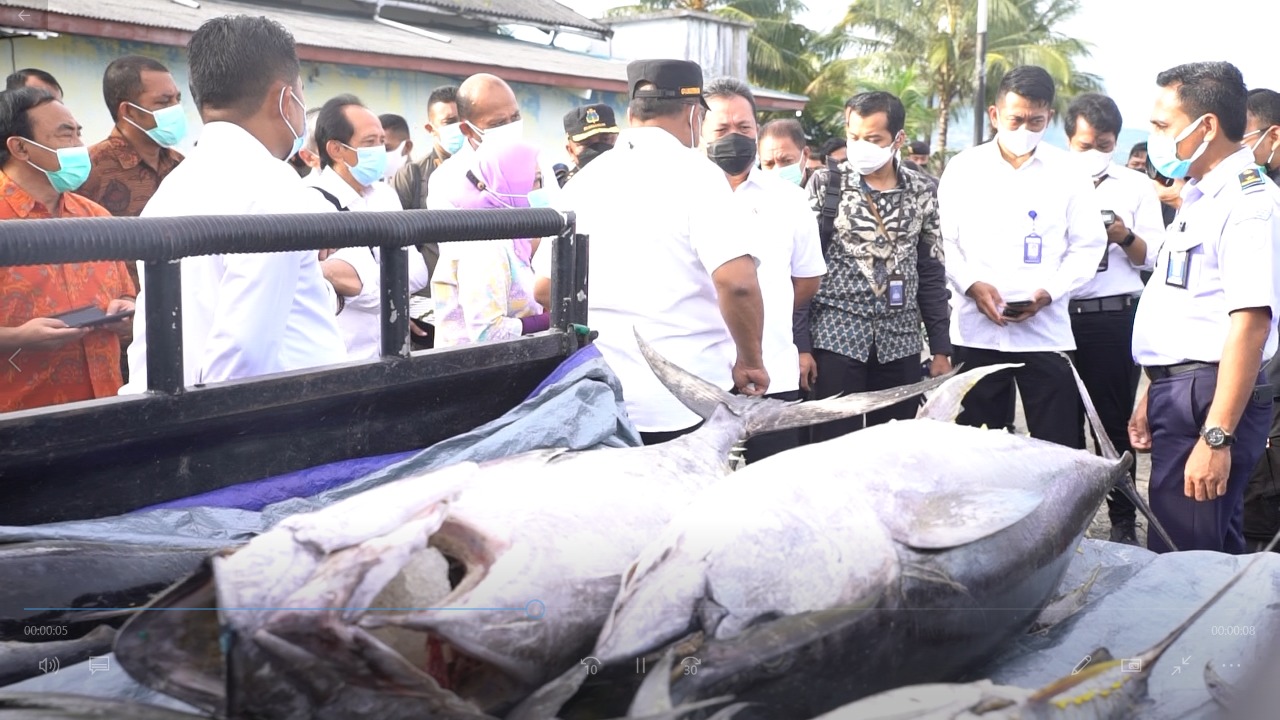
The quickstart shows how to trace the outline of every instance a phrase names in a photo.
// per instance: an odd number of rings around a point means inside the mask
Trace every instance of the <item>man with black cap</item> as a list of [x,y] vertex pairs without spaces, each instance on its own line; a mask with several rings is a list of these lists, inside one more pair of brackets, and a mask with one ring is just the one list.
[[582,168],[594,159],[615,146],[619,131],[613,109],[605,104],[593,104],[573,109],[564,116],[564,126],[567,138],[566,151],[574,159],[575,167],[567,172],[560,183],[562,186]]
[[[563,188],[563,209],[576,211],[579,231],[591,237],[591,283],[588,324],[600,334],[596,345],[622,383],[628,414],[647,444],[667,441],[697,428],[701,421],[662,386],[641,355],[635,339],[636,332],[667,359],[720,387],[760,396],[770,385],[762,357],[763,307],[750,228],[721,170],[705,157],[688,149],[696,146],[706,108],[701,67],[683,60],[642,60],[628,65],[630,95],[629,128],[620,132],[615,148],[580,170],[576,181]],[[551,243],[542,243],[534,262],[543,298],[549,284]]]

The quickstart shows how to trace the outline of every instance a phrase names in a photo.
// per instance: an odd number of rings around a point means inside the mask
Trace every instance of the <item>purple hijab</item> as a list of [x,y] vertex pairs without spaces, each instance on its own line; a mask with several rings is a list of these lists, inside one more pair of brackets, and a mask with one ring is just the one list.
[[[526,197],[532,190],[539,170],[538,161],[539,150],[534,146],[521,142],[483,143],[474,153],[469,172],[486,187],[483,191],[464,174],[453,177],[449,186],[444,189],[446,197],[453,206],[460,209],[496,209],[529,207]],[[513,240],[517,256],[528,264],[533,253],[530,239]]]

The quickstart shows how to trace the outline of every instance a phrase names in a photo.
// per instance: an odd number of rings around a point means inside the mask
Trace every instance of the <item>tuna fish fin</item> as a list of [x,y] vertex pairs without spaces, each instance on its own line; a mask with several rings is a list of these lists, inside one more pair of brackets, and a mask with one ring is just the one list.
[[1213,667],[1214,663],[1212,659],[1206,662],[1203,672],[1204,681],[1210,695],[1217,704],[1225,709],[1231,709],[1237,694],[1237,689],[1221,677]]
[[510,712],[504,716],[504,720],[541,720],[556,717],[563,707],[578,691],[586,679],[592,674],[593,667],[586,661],[595,658],[587,658],[561,675],[547,683],[521,702]]
[[659,354],[636,331],[635,336],[642,354],[662,384],[683,404],[704,420],[709,419],[719,405],[723,405],[745,420],[744,437],[751,437],[762,433],[801,427],[852,417],[895,404],[944,384],[954,373],[896,388],[802,403],[736,395],[724,390],[681,368]]
[[653,669],[647,672],[643,681],[638,689],[628,710],[628,717],[640,717],[658,714],[672,710],[673,706],[670,690],[671,673],[674,662],[674,649],[668,649],[654,665]]
[[961,593],[968,594],[968,589],[962,584],[954,580],[945,571],[935,568],[928,567],[924,565],[907,563],[902,566],[902,576],[918,580],[947,586]]
[[962,409],[962,401],[969,391],[981,380],[990,375],[1003,370],[1022,367],[1022,363],[1009,363],[992,365],[973,369],[950,377],[937,391],[931,395],[925,405],[917,412],[916,419],[931,419],[949,423],[955,422]]
[[1127,471],[1134,460],[1131,454],[1127,453],[1122,457],[1116,449],[1108,436],[1084,383],[1069,355],[1065,353],[1059,353],[1067,363],[1071,370],[1077,385],[1078,391],[1085,409],[1087,418],[1102,457],[1112,460],[1121,460],[1126,471],[1115,485],[1143,514],[1150,524],[1150,528],[1154,530],[1172,551],[1177,551],[1176,545],[1139,492],[1133,479]]
[[883,484],[873,481],[869,484],[870,500],[882,522],[895,540],[910,547],[925,550],[937,550],[958,547],[981,539],[1013,525],[1031,514],[1044,500],[1044,493],[1035,489],[996,488],[967,490],[937,489],[930,490],[908,485],[899,487],[896,477],[891,482],[887,477]]

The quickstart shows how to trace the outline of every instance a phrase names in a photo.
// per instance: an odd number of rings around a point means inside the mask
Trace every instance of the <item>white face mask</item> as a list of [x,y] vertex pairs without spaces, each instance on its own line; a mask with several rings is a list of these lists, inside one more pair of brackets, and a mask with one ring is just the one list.
[[500,143],[507,143],[518,142],[523,139],[523,120],[519,119],[505,125],[485,130],[480,129],[468,121],[467,122],[475,131],[481,135],[482,141],[488,141]]
[[1043,137],[1045,131],[1032,132],[1024,125],[1016,130],[1000,130],[997,135],[997,140],[1002,147],[1016,157],[1022,157],[1034,151]]
[[403,153],[405,142],[403,140],[395,149],[388,153],[386,166],[382,178],[384,180],[390,180],[406,163],[408,158]]
[[865,140],[847,142],[847,158],[850,165],[859,175],[867,175],[873,173],[886,165],[892,158],[896,150],[895,146],[892,142],[889,146],[882,147]]
[[1102,177],[1109,169],[1114,152],[1105,152],[1095,149],[1088,150],[1076,153],[1078,161],[1083,169],[1087,172],[1095,179]]

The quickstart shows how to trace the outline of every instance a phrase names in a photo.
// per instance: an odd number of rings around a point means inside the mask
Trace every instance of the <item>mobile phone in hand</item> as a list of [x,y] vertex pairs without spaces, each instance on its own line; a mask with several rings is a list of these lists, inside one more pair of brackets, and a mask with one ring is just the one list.
[[1033,301],[1029,300],[1024,300],[1020,301],[1012,301],[1006,302],[1002,315],[1007,318],[1013,318],[1019,316],[1033,305]]
[[1160,173],[1155,167],[1149,156],[1148,156],[1145,167],[1147,176],[1156,181],[1165,187],[1170,187],[1175,183],[1174,179],[1169,178]]
[[134,310],[128,310],[115,314],[109,315],[96,306],[88,306],[52,316],[54,318],[62,321],[70,328],[92,328],[118,321],[134,315]]
[[1109,227],[1114,224],[1117,218],[1115,212],[1108,210],[1102,210],[1101,212],[1104,224],[1105,227]]

